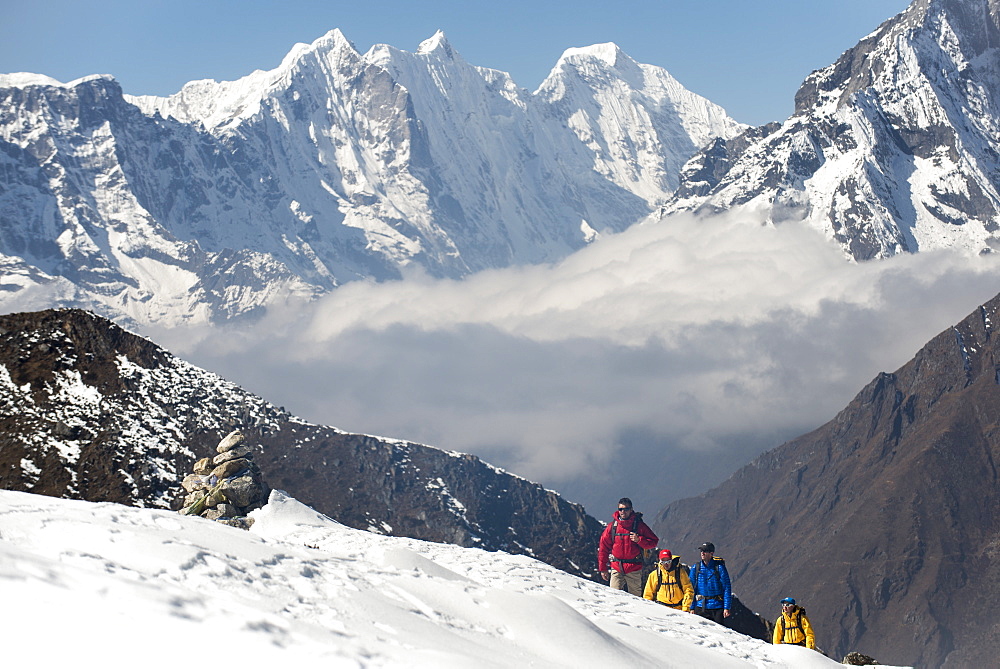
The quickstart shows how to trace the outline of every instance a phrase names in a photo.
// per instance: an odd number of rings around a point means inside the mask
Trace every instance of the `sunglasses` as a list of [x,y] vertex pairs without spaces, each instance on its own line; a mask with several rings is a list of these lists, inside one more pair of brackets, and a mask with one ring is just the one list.
[[631,511],[632,509],[632,507],[618,507],[618,510],[621,511]]

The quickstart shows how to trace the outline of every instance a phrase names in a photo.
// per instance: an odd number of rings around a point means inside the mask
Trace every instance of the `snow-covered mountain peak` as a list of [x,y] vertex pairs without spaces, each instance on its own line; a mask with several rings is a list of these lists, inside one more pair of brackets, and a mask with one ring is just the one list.
[[419,46],[416,53],[419,55],[435,55],[441,58],[452,59],[456,57],[457,53],[448,41],[444,32],[438,29],[433,36],[423,41]]
[[834,99],[838,107],[853,104],[852,97],[855,93],[869,91],[892,100],[916,94],[919,88],[936,90],[944,98],[967,94],[969,85],[975,86],[983,80],[995,82],[1000,70],[1000,0],[917,0],[895,17],[890,18],[829,66],[816,71],[807,77],[796,96],[796,115],[811,113],[815,106]]
[[92,74],[64,83],[46,75],[22,72],[0,74],[0,87],[7,87],[24,88],[34,86],[44,86],[62,88],[74,88],[78,86],[95,80],[117,82],[113,76],[108,74]]
[[[236,81],[194,80],[170,97],[123,96],[118,84],[80,89],[78,105],[53,104],[62,92],[49,86],[37,94],[49,98],[0,124],[4,137],[23,149],[58,127],[69,133],[64,141],[15,159],[22,189],[0,193],[0,213],[13,212],[0,228],[0,253],[25,262],[25,285],[36,285],[32,271],[94,286],[115,305],[103,313],[120,314],[122,303],[138,322],[164,288],[182,320],[207,301],[229,314],[249,313],[282,292],[308,296],[359,278],[398,279],[402,267],[415,263],[434,275],[458,277],[483,269],[558,260],[586,244],[595,233],[620,231],[649,215],[675,188],[680,165],[711,137],[731,137],[742,128],[720,108],[686,91],[662,69],[638,64],[612,43],[569,50],[535,96],[518,87],[507,73],[466,63],[439,30],[413,53],[378,44],[361,55],[340,30],[332,30],[310,44],[297,44],[274,70],[258,70]],[[66,227],[78,225],[73,236],[87,262],[64,264]],[[37,158],[62,164],[68,180],[58,170],[40,170]],[[5,103],[18,110],[25,97],[12,90]]]
[[549,76],[561,73],[576,72],[585,79],[622,79],[634,88],[642,88],[645,80],[643,69],[637,62],[621,50],[617,44],[609,42],[585,47],[578,47],[566,49]]
[[[703,129],[712,136],[730,136],[746,127],[729,118],[724,109],[689,91],[664,68],[637,62],[614,43],[605,43],[584,47],[567,49],[535,93],[553,101],[568,96],[572,97],[571,89],[597,90],[616,97],[636,95],[656,102],[684,108],[686,113],[681,114],[683,122],[698,117],[703,119],[708,115],[724,125],[731,125],[730,131],[719,132],[717,127]],[[708,138],[703,134],[698,136],[695,143],[701,146]],[[689,132],[695,126],[688,126]]]
[[[638,63],[612,42],[568,49],[536,92],[536,96],[565,110],[569,125],[583,142],[590,142],[595,137],[615,138],[607,152],[617,154],[607,169],[619,171],[623,178],[642,184],[640,191],[651,201],[660,198],[655,194],[675,187],[680,165],[658,154],[679,155],[694,152],[713,138],[735,136],[746,127],[729,117],[722,108],[686,89],[664,68]],[[641,119],[649,124],[639,122],[640,127],[630,127]],[[626,152],[619,147],[630,147]]]
[[617,67],[620,61],[635,63],[616,43],[608,42],[582,47],[574,47],[566,49],[562,55],[559,62],[575,62],[596,59],[605,62],[608,66]]
[[0,73],[0,88],[15,87],[21,88],[31,86],[42,86],[63,87],[67,84],[45,75],[24,72]]
[[206,128],[221,130],[233,128],[246,119],[260,112],[262,101],[278,91],[287,89],[298,72],[314,69],[318,64],[321,69],[333,71],[344,60],[357,61],[362,57],[355,47],[339,29],[333,29],[310,44],[297,43],[276,68],[269,70],[258,70],[238,80],[221,82],[209,79],[190,82],[177,93],[166,98],[153,96],[125,96],[128,100],[148,114],[157,112],[166,117],[171,117],[185,123],[202,123]]
[[360,58],[360,53],[355,46],[342,32],[339,28],[335,28],[308,44],[304,43],[297,43],[283,59],[279,67],[269,73],[272,79],[276,79],[302,65],[303,61],[313,58],[323,59],[336,63],[341,57]]
[[356,47],[344,34],[339,28],[334,28],[316,40],[307,47],[310,49],[321,50],[347,50],[352,51],[358,55],[359,53]]
[[180,91],[168,97],[146,95],[140,96],[125,95],[125,99],[149,115],[157,113],[166,118],[172,118],[182,123],[201,124],[208,129],[231,125],[259,111],[261,98],[281,77],[286,70],[280,68],[270,71],[257,70],[243,78],[233,81],[220,81],[209,79],[191,81],[184,85]]
[[953,248],[972,254],[995,252],[1000,236],[1000,14],[1000,0],[918,0],[845,52],[833,65],[811,73],[795,95],[795,113],[788,121],[750,130],[732,144],[716,143],[691,159],[682,171],[681,186],[664,211],[758,210],[772,223],[802,221],[839,243],[847,254],[858,261],[932,249]]

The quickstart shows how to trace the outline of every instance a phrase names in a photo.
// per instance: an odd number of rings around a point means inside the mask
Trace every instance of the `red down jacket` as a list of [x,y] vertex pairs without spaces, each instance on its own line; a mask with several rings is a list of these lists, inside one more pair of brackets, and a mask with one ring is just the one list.
[[[642,520],[642,513],[633,512],[628,519],[621,520],[617,510],[611,522],[607,526],[601,536],[598,549],[598,568],[600,572],[609,571],[609,566],[622,573],[628,573],[641,570],[643,566],[641,554],[642,549],[652,549],[657,546],[658,538]],[[629,534],[634,531],[639,535],[638,543],[631,541]]]

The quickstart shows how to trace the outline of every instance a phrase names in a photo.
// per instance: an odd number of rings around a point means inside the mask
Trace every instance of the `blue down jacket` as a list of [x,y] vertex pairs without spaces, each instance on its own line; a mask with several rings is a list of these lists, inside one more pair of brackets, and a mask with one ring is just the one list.
[[700,561],[690,568],[689,575],[695,594],[693,608],[702,607],[709,609],[731,609],[732,597],[731,581],[724,560],[718,557],[713,557],[711,564],[706,565]]

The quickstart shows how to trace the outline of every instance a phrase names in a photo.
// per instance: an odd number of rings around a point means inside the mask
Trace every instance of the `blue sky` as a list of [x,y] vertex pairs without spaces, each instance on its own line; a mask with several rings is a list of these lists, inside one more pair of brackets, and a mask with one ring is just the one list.
[[439,28],[469,63],[509,71],[519,85],[534,90],[566,48],[613,41],[637,61],[665,67],[686,87],[725,107],[737,120],[754,124],[786,118],[792,111],[794,93],[807,73],[831,63],[844,51],[909,4],[906,0],[768,0],[764,2],[741,0],[633,1],[610,3],[605,0],[515,0],[480,2],[473,0],[380,1],[294,0],[267,2],[260,0],[32,0],[0,0],[0,72],[36,72],[64,81],[95,73],[115,75],[127,93],[169,95],[194,78],[236,79],[256,69],[273,69],[296,42],[310,42],[337,27],[362,51],[379,42],[411,51]]

